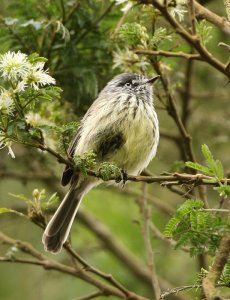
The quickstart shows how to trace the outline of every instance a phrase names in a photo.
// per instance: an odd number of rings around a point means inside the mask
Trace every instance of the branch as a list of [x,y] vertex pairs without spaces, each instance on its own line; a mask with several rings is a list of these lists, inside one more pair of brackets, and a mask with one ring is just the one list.
[[219,299],[219,300],[223,299],[219,297],[215,287],[220,277],[225,265],[226,264],[230,254],[230,234],[228,234],[222,238],[218,251],[215,257],[214,262],[208,274],[203,280],[202,286],[207,300],[214,300]]
[[150,209],[146,198],[147,190],[147,186],[144,182],[143,186],[143,192],[142,194],[137,201],[139,206],[140,212],[142,216],[142,224],[143,222],[142,228],[142,232],[143,236],[146,255],[147,260],[147,264],[151,275],[152,286],[156,300],[160,300],[161,291],[155,265],[155,254],[151,243],[150,232],[150,226],[151,222],[150,217]]
[[200,17],[205,19],[213,24],[218,27],[225,32],[225,33],[230,34],[230,22],[223,17],[221,17],[203,6],[196,1],[194,1],[194,6],[196,15]]
[[[202,288],[202,285],[200,284],[195,284],[193,285],[189,285],[178,287],[172,289],[162,293],[160,299],[163,299],[170,295],[177,294],[180,292],[185,291],[183,290],[194,289]],[[225,284],[217,284],[216,287],[229,287]],[[217,299],[215,300],[219,300],[221,299]]]
[[115,287],[122,291],[127,298],[131,297],[130,296],[130,292],[116,280],[115,280],[111,274],[107,274],[97,269],[84,260],[80,255],[76,253],[69,243],[66,243],[64,246],[68,253],[79,262],[81,263],[85,270],[87,270],[87,271],[95,274],[104,279]]
[[198,54],[191,54],[183,52],[173,52],[160,50],[156,51],[150,50],[140,49],[136,49],[135,48],[134,53],[141,54],[149,55],[154,56],[174,57],[179,58],[183,58],[189,60],[198,60],[203,61],[202,57]]
[[[142,262],[127,248],[122,244],[120,240],[115,237],[112,233],[104,224],[97,220],[88,212],[86,213],[84,210],[80,209],[78,213],[78,219],[98,237],[102,242],[105,247],[124,265],[131,271],[131,273],[144,283],[150,286],[152,281],[151,277],[151,273],[144,267]],[[171,284],[164,279],[160,277],[159,279],[161,288],[165,290],[168,289]],[[178,295],[171,299],[190,300],[186,296],[186,299],[181,295]]]
[[195,17],[195,13],[194,0],[188,0],[188,2],[190,10],[189,9],[190,16],[192,27],[192,34],[195,35],[196,35],[196,28],[195,21],[196,23]]
[[195,36],[188,33],[180,23],[176,21],[176,19],[172,17],[170,13],[168,12],[167,7],[163,5],[159,2],[156,0],[140,0],[141,3],[146,4],[151,4],[159,10],[164,17],[170,24],[179,35],[186,41],[195,48],[200,55],[202,59],[208,63],[213,67],[229,78],[230,76],[229,72],[226,69],[225,65],[223,64],[218,60],[214,57],[212,55],[200,42],[200,41],[197,36]]
[[37,260],[26,259],[22,259],[14,257],[13,258],[7,257],[0,257],[0,262],[22,263],[29,264],[37,265],[42,267],[47,270],[54,270],[76,277],[85,281],[97,287],[101,291],[102,291],[104,295],[112,295],[122,299],[148,300],[150,299],[138,295],[132,292],[126,291],[126,293],[120,289],[118,284],[116,287],[108,285],[101,281],[96,279],[92,275],[87,274],[87,270],[78,268],[78,269],[55,261],[50,259],[36,250],[33,246],[28,243],[21,241],[15,240],[7,236],[0,232],[0,242],[11,246],[15,246],[25,253],[30,255]]
[[[200,174],[175,173],[170,175],[160,176],[143,176],[139,175],[137,176],[131,175],[127,175],[127,181],[137,182],[156,183],[160,183],[164,186],[169,186],[185,184],[189,185],[193,184],[197,186],[202,185],[208,185],[219,186],[214,177],[204,175]],[[36,144],[24,143],[25,145],[37,148],[41,150],[49,153],[53,156],[57,158],[58,162],[62,163],[69,166],[74,169],[76,169],[73,162],[65,158],[54,150],[47,146],[40,144]],[[195,160],[192,151],[190,143],[190,138],[187,132],[182,123],[178,113],[177,114],[178,126],[181,125],[181,132],[188,143],[189,156],[193,162]],[[86,169],[87,175],[99,178],[103,180],[103,176],[97,172],[92,170]],[[108,181],[114,180],[118,182],[124,179],[120,176],[111,176]],[[224,184],[230,185],[230,179],[222,179],[220,182]]]

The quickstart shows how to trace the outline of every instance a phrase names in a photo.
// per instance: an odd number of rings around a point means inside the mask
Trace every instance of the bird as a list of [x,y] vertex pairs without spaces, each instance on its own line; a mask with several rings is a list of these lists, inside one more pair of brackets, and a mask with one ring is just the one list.
[[[153,101],[153,83],[161,76],[157,75],[150,78],[136,73],[123,73],[116,76],[104,87],[90,107],[81,121],[76,133],[69,145],[68,151],[68,155],[73,158],[77,155],[81,157],[88,151],[93,151],[96,155],[97,162],[114,162],[125,174],[134,175],[138,175],[145,169],[156,154],[159,141],[159,124]],[[62,175],[61,182],[63,186],[70,184],[70,188],[53,216],[46,227],[42,239],[45,250],[55,254],[60,252],[69,235],[72,224],[84,195],[92,189],[104,181],[99,178],[91,176],[84,176],[79,172],[73,170],[70,166],[66,166]]]

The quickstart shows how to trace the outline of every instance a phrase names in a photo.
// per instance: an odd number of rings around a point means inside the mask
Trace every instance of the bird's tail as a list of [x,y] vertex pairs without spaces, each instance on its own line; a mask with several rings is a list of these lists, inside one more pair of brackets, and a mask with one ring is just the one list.
[[53,253],[57,253],[61,250],[63,245],[67,239],[73,222],[78,209],[80,205],[82,199],[85,193],[91,189],[91,185],[87,184],[83,182],[83,183],[76,187],[76,184],[73,184],[61,203],[57,210],[49,222],[47,226],[43,235],[42,241],[44,245],[45,250]]

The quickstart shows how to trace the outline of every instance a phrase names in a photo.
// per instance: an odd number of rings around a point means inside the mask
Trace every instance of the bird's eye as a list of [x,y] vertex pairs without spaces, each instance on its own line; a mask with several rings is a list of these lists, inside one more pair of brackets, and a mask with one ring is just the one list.
[[128,83],[125,83],[125,87],[131,87],[131,83],[130,82],[126,82]]

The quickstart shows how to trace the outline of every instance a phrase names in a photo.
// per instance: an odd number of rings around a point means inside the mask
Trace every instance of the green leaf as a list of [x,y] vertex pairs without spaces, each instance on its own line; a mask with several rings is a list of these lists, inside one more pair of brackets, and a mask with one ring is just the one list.
[[154,48],[158,47],[161,42],[166,40],[166,39],[170,41],[172,40],[172,35],[168,33],[167,29],[163,27],[160,27],[156,29],[153,36],[151,37],[150,42],[150,46]]
[[222,164],[219,160],[216,160],[215,163],[215,173],[216,177],[220,180],[224,178],[224,170]]
[[24,195],[22,194],[17,194],[9,193],[9,195],[21,200],[25,202],[31,201]]
[[39,54],[37,53],[33,53],[29,55],[28,58],[29,62],[34,65],[35,64],[39,62],[47,62],[48,60],[48,59],[43,57],[39,57]]
[[168,222],[165,227],[164,231],[164,235],[169,238],[171,238],[173,235],[173,233],[180,221],[180,219],[176,217],[172,217]]
[[138,44],[142,44],[146,45],[146,44],[149,39],[149,38],[146,27],[143,26],[135,22],[131,22],[133,23],[126,23],[121,26],[119,30],[119,37],[121,41],[132,46],[137,46]]
[[0,208],[0,214],[2,214],[12,212],[12,210],[8,208],[2,207],[4,208]]
[[204,156],[206,159],[207,164],[210,169],[213,170],[215,165],[215,161],[211,152],[209,148],[206,144],[203,144],[202,147],[202,152]]
[[185,165],[190,168],[194,169],[198,171],[208,175],[212,175],[212,173],[209,169],[209,168],[206,167],[199,164],[200,163],[196,163],[189,161],[184,163],[186,164]]
[[59,199],[59,196],[58,198],[56,191],[55,193],[51,195],[51,197],[47,200],[49,201],[42,201],[41,206],[43,210],[48,209],[51,207],[52,207],[58,203]]
[[220,196],[226,197],[230,197],[230,186],[228,185],[222,185],[224,186],[214,187],[212,188],[218,192]]
[[207,25],[207,22],[204,18],[202,21],[198,22],[196,22],[197,31],[200,37],[202,43],[205,45],[212,39],[211,31],[212,33],[212,27],[209,25]]

